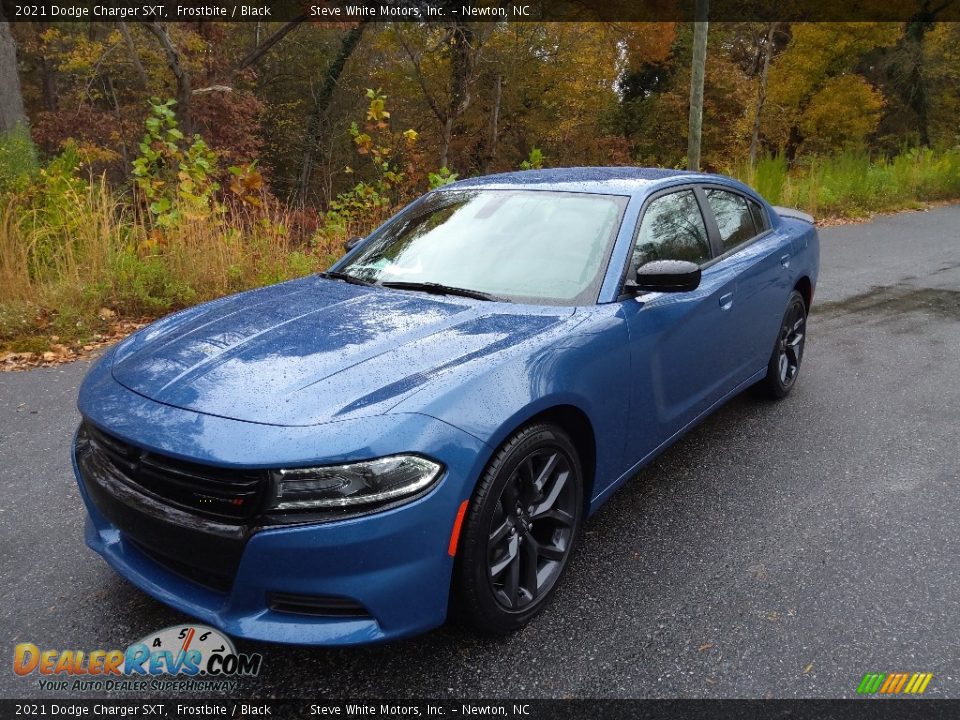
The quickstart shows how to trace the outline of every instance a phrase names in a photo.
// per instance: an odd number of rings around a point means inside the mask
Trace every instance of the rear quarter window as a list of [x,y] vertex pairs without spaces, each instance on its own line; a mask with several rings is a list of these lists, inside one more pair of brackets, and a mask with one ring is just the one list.
[[758,234],[764,232],[768,227],[765,213],[761,207],[757,202],[748,199],[748,205]]
[[719,230],[723,252],[733,249],[756,236],[759,231],[756,226],[754,216],[744,197],[736,193],[715,189],[705,189],[705,195],[712,210]]

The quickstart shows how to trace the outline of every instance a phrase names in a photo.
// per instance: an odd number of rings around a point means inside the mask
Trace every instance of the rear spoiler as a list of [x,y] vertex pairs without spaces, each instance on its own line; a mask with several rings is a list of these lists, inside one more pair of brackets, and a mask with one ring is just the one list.
[[814,217],[797,209],[775,206],[772,208],[780,217],[800,220],[812,224],[816,223]]

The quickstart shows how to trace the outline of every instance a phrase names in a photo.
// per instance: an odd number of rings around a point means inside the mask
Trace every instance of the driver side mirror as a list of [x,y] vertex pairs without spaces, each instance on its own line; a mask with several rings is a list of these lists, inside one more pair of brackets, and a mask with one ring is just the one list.
[[700,285],[701,273],[699,266],[692,262],[679,260],[656,260],[643,265],[637,270],[636,281],[634,285],[630,286],[630,290],[642,292],[686,292],[695,290]]
[[353,249],[357,245],[365,239],[359,236],[355,236],[348,239],[344,244],[345,250],[348,252]]

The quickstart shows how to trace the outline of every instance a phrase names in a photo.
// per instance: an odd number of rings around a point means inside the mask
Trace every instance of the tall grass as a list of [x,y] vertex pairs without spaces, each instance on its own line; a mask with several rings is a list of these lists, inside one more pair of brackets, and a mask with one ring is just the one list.
[[336,253],[336,248],[296,248],[289,238],[286,212],[276,208],[244,214],[219,213],[184,221],[172,231],[158,232],[130,205],[122,200],[103,181],[70,183],[54,196],[21,193],[7,197],[0,206],[0,348],[42,350],[32,337],[24,344],[17,341],[42,331],[56,335],[63,341],[80,340],[104,328],[104,316],[154,316],[215,297],[309,273],[327,265]]
[[[29,153],[15,145],[5,159],[5,190],[0,189],[0,349],[43,351],[55,335],[59,342],[80,342],[107,327],[110,317],[155,317],[179,308],[234,292],[287,279],[327,267],[340,253],[343,240],[353,225],[327,222],[310,243],[291,241],[290,229],[295,223],[291,212],[269,202],[233,212],[212,211],[180,221],[173,229],[157,230],[136,204],[100,180],[83,180],[75,173],[76,161],[67,153],[38,168]],[[783,157],[763,157],[755,167],[741,166],[733,172],[775,204],[798,207],[818,216],[860,216],[871,212],[913,207],[925,201],[960,198],[960,152],[959,148],[945,151],[912,150],[890,159],[873,159],[864,153],[850,152],[830,158],[811,158],[790,167]],[[371,212],[357,215],[357,220],[373,222]]]
[[800,208],[818,217],[858,217],[874,212],[915,207],[924,202],[960,198],[960,147],[948,150],[916,149],[906,151],[891,159],[881,158],[873,159],[865,152],[847,152],[835,156],[809,158],[788,169],[787,161],[781,156],[768,156],[760,159],[754,169],[745,164],[733,170],[736,176],[754,187],[773,204]]

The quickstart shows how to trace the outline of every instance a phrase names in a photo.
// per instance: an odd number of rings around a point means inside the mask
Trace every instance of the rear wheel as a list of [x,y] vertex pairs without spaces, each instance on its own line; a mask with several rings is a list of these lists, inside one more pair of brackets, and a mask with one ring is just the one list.
[[807,308],[802,295],[796,289],[791,295],[781,324],[776,343],[769,361],[767,376],[763,384],[768,395],[776,399],[787,397],[796,382],[802,361],[806,335]]
[[573,550],[583,511],[583,488],[581,467],[575,448],[564,431],[553,424],[534,424],[519,430],[504,443],[485,470],[472,500],[464,523],[455,570],[454,598],[461,618],[477,629],[497,633],[505,633],[520,628],[542,610],[549,600]]

